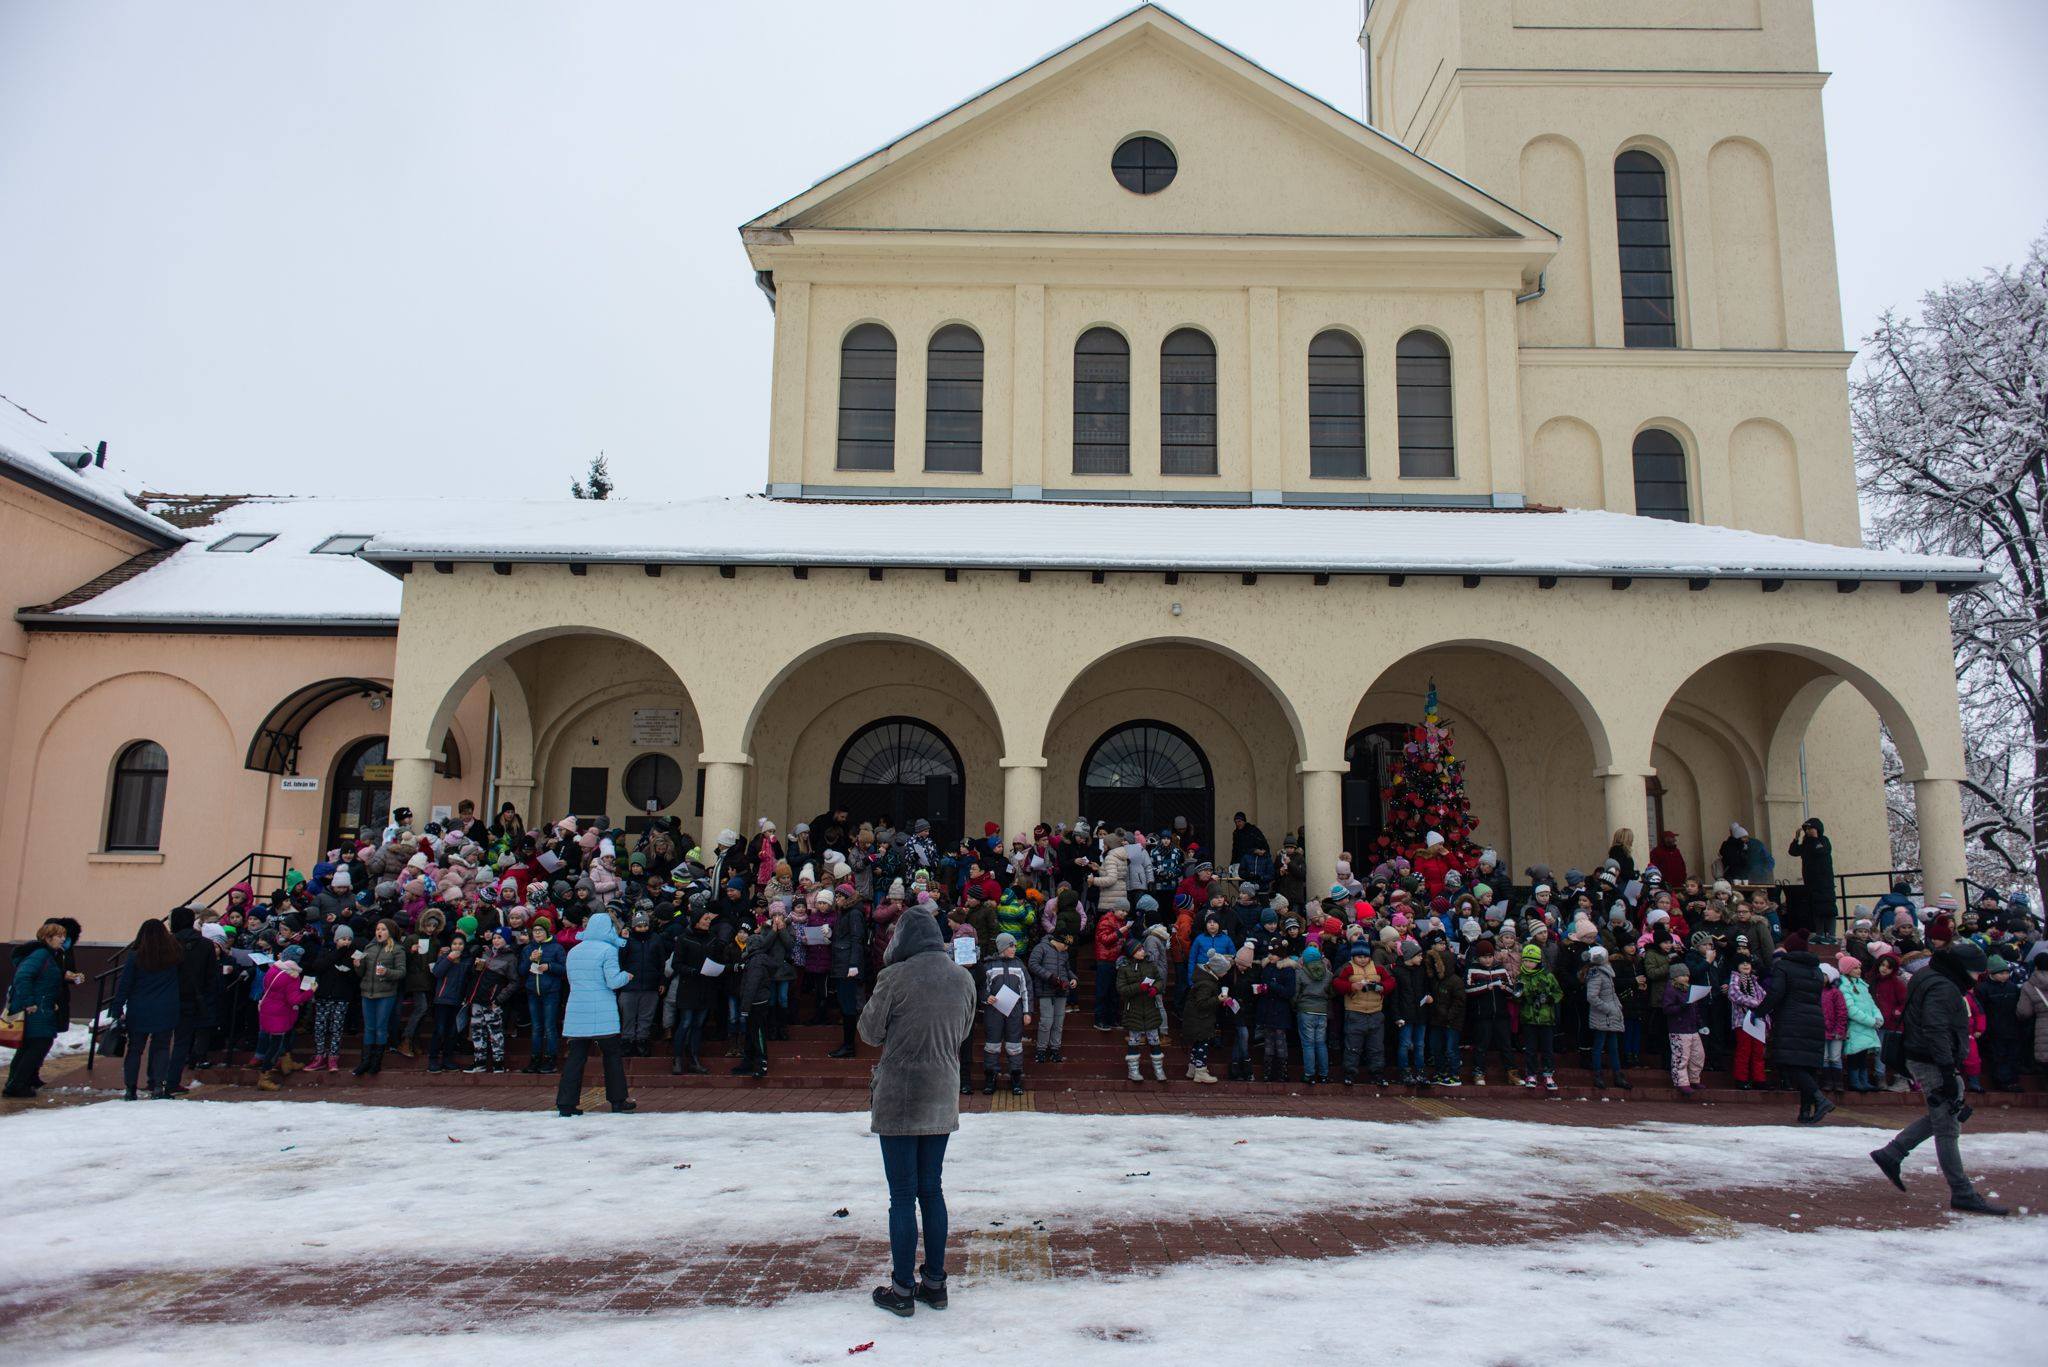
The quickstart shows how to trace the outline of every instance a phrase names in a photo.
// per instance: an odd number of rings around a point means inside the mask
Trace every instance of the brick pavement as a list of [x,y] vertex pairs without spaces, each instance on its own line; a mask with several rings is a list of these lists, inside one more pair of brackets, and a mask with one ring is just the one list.
[[[806,1293],[858,1291],[875,1282],[887,1264],[887,1243],[870,1228],[839,1224],[801,1243],[642,1248],[494,1260],[487,1254],[461,1261],[402,1260],[107,1274],[53,1291],[0,1296],[0,1317],[26,1338],[63,1337],[72,1326],[90,1323],[99,1342],[126,1326],[248,1323],[349,1311],[402,1308],[412,1333],[443,1333],[576,1309],[640,1315],[702,1307],[760,1305]],[[1546,1209],[1437,1201],[1242,1225],[1223,1220],[1143,1221],[1088,1228],[1013,1227],[1001,1222],[953,1232],[958,1288],[1072,1277],[1129,1277],[1200,1259],[1240,1264],[1323,1259],[1434,1245],[1506,1245],[1582,1237],[1722,1239],[1757,1226],[1784,1231],[1928,1229],[1953,1220],[1933,1178],[1916,1174],[1915,1191],[1899,1197],[1872,1177],[1868,1182],[1796,1190],[1767,1186],[1707,1190],[1623,1188]],[[2037,1212],[2048,1208],[2048,1170],[1980,1173],[1985,1190]]]

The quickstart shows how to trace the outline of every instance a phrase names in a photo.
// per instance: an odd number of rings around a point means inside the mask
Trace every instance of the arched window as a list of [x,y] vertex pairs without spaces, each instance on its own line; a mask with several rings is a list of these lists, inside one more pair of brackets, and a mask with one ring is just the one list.
[[1434,333],[1418,330],[1401,337],[1397,347],[1396,360],[1400,477],[1453,477],[1456,472],[1454,442],[1451,358],[1447,344]]
[[1349,333],[1333,329],[1318,334],[1310,344],[1308,362],[1311,477],[1359,478],[1366,476],[1366,447],[1364,417],[1364,376],[1362,347]]
[[462,776],[462,759],[460,749],[452,730],[445,732],[442,747],[442,758],[436,761],[435,772],[437,776],[459,780]]
[[1650,152],[1632,149],[1617,156],[1614,166],[1616,214],[1625,347],[1677,347],[1673,273],[1666,172],[1662,163]]
[[153,851],[159,849],[169,761],[163,747],[146,739],[129,744],[118,756],[114,769],[105,848],[110,851]]
[[1084,333],[1076,343],[1074,359],[1073,468],[1074,474],[1129,474],[1130,355],[1127,341],[1113,329],[1098,326]]
[[984,360],[982,340],[972,328],[956,324],[939,329],[928,346],[926,408],[925,467],[928,472],[977,473],[981,470],[983,419],[983,384]]
[[1156,831],[1171,826],[1176,816],[1185,818],[1195,838],[1207,846],[1213,827],[1213,774],[1205,755],[1190,735],[1165,723],[1147,720],[1127,723],[1104,734],[1087,753],[1082,768],[1080,795],[1083,813],[1090,821],[1115,827]]
[[1633,471],[1637,515],[1678,521],[1689,521],[1689,487],[1684,446],[1674,434],[1663,429],[1649,428],[1638,434],[1633,442]]
[[917,819],[930,820],[933,838],[943,847],[959,839],[964,799],[964,770],[957,750],[943,733],[917,718],[900,716],[883,718],[864,727],[845,742],[833,766],[830,799],[834,808],[845,808],[857,822],[878,822],[883,818],[900,830],[910,830]]
[[1184,327],[1168,335],[1161,348],[1161,474],[1166,475],[1213,475],[1217,473],[1217,436],[1216,353],[1212,341],[1199,330]]
[[837,468],[844,470],[892,470],[895,423],[896,350],[892,334],[879,324],[867,323],[850,330],[842,344],[840,384]]

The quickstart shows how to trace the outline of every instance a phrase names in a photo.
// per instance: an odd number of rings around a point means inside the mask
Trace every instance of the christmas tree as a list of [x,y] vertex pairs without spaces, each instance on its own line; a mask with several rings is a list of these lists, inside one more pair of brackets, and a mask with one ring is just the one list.
[[1440,719],[1437,686],[1430,680],[1422,724],[1409,729],[1404,746],[1391,758],[1388,817],[1376,844],[1378,861],[1404,856],[1412,860],[1424,850],[1429,832],[1440,833],[1453,864],[1467,871],[1475,865],[1480,850],[1470,837],[1477,825],[1464,790],[1464,763],[1454,755],[1451,728]]

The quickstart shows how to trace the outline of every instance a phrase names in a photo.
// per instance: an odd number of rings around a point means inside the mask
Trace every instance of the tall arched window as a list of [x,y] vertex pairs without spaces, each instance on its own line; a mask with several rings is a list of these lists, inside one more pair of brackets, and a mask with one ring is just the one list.
[[1074,474],[1129,474],[1130,355],[1127,341],[1113,329],[1100,327],[1085,332],[1076,343],[1074,359],[1073,468]]
[[1418,330],[1401,337],[1397,347],[1396,364],[1400,477],[1453,477],[1456,472],[1454,442],[1451,358],[1447,344],[1434,333]]
[[1653,154],[1638,149],[1620,153],[1614,164],[1615,195],[1625,347],[1676,347],[1677,340],[1666,168]]
[[1155,831],[1169,827],[1175,817],[1186,818],[1192,836],[1207,846],[1213,830],[1214,782],[1212,768],[1200,747],[1186,732],[1158,720],[1139,720],[1116,727],[1099,738],[1083,760],[1080,792],[1083,815],[1096,823],[1133,830]]
[[939,329],[928,346],[926,409],[925,470],[955,473],[979,473],[982,454],[984,353],[981,339],[971,327],[955,324]]
[[169,761],[163,747],[152,741],[143,740],[130,744],[118,756],[114,769],[105,848],[110,851],[153,851],[159,849]]
[[1360,478],[1366,475],[1363,350],[1354,337],[1334,328],[1317,335],[1310,344],[1308,361],[1311,476]]
[[930,821],[934,838],[943,848],[959,838],[964,799],[964,769],[958,751],[943,733],[916,717],[895,716],[878,719],[850,737],[835,760],[830,788],[833,807],[846,809],[857,822],[888,822],[901,830],[909,830],[918,818]]
[[1633,442],[1633,472],[1637,515],[1677,521],[1689,521],[1689,487],[1684,446],[1674,434],[1663,429],[1649,428],[1638,434]]
[[850,330],[842,344],[839,403],[837,467],[842,470],[893,470],[896,351],[892,334],[879,324],[867,323]]
[[1212,341],[1199,330],[1184,327],[1168,335],[1161,348],[1161,474],[1166,475],[1213,475],[1217,473],[1217,436],[1216,353]]

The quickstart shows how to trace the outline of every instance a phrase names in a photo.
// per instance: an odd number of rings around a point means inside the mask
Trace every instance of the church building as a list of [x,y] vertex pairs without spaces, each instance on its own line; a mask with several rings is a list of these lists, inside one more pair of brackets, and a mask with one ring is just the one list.
[[1387,756],[1433,686],[1465,760],[1475,831],[1511,868],[1597,862],[1615,829],[1677,832],[1688,865],[1705,873],[1733,822],[1783,853],[1803,819],[1824,818],[1840,871],[1889,869],[1880,722],[1914,788],[1929,895],[1963,876],[1960,734],[1946,598],[1984,578],[1978,562],[1866,550],[1860,532],[1811,0],[1372,0],[1363,26],[1370,118],[1363,123],[1151,4],[1135,9],[745,222],[739,244],[775,322],[770,437],[757,495],[683,502],[142,496],[34,413],[0,405],[0,562],[12,612],[0,644],[0,931],[17,939],[62,909],[100,941],[282,855],[300,867],[396,807],[602,818],[630,829],[651,810],[704,837],[837,807],[975,836],[1065,820],[1187,826],[1226,849],[1233,812],[1304,837],[1314,886],[1383,822]]

